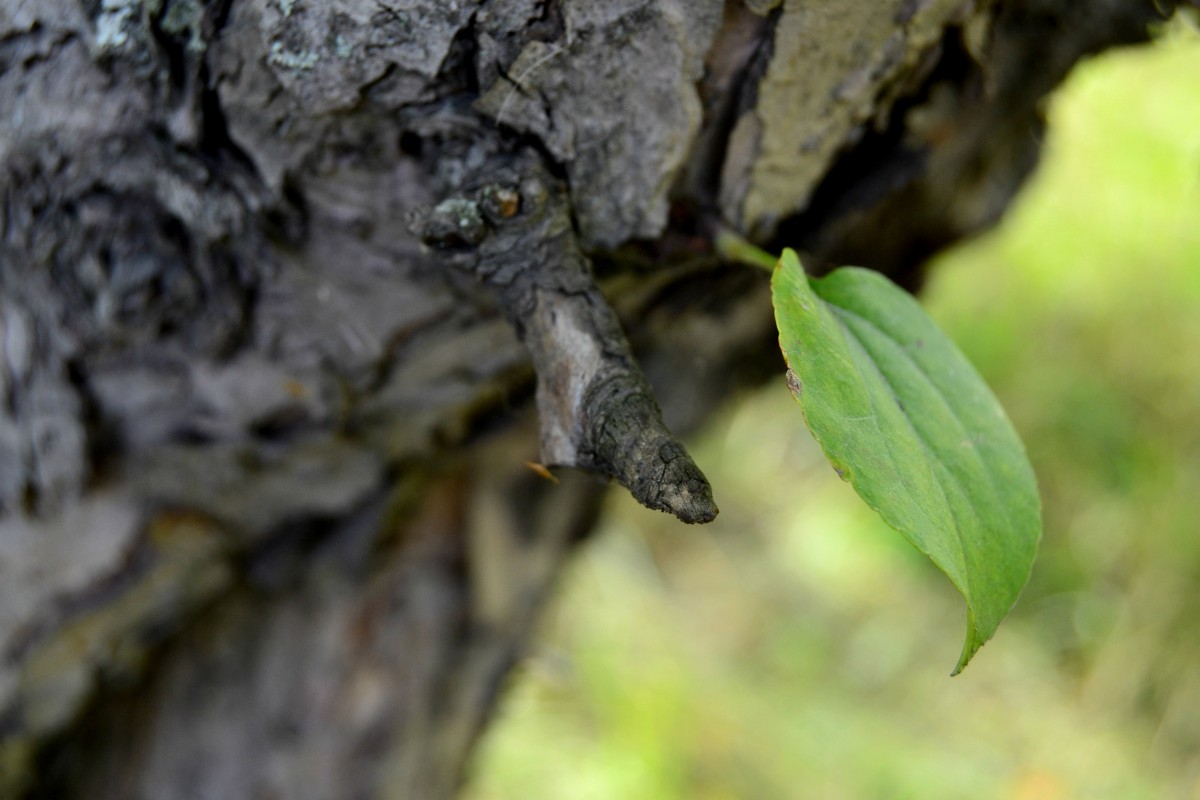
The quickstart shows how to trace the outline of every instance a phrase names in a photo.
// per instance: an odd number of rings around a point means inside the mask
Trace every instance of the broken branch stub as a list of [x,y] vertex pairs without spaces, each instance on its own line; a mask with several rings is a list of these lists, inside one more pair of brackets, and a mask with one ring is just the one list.
[[473,273],[496,293],[499,303],[530,354],[536,371],[542,459],[547,465],[575,467],[602,473],[619,480],[642,505],[671,513],[688,524],[709,522],[718,514],[709,483],[683,447],[663,423],[661,411],[612,310],[593,280],[589,261],[577,244],[563,186],[545,170],[536,156],[527,155],[488,170],[488,180],[447,199],[414,220],[414,228],[425,243],[441,251],[452,263]]

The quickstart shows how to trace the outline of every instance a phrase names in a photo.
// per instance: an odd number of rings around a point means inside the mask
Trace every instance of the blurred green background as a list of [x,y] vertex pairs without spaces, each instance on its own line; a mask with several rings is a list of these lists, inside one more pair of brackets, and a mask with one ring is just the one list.
[[1018,800],[1200,797],[1200,32],[1180,20],[1152,46],[1112,52],[1081,65],[1051,103],[1044,163],[999,229],[938,258],[922,300],[994,387],[1026,442],[1044,494],[1046,532],[1031,582],[1009,619],[961,677],[949,679],[964,632],[965,608],[947,580],[871,513],[823,461],[782,381],[738,403],[692,446],[718,492],[723,514],[711,527],[685,527],[614,492],[604,527],[579,555],[543,625],[535,654],[522,665],[476,758],[465,796],[471,800],[734,798],[1002,798]]

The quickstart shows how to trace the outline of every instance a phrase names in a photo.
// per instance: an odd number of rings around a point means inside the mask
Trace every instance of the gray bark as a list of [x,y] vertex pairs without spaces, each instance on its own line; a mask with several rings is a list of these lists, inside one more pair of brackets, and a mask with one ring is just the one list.
[[[0,798],[438,798],[453,795],[466,758],[563,562],[594,521],[608,475],[648,505],[700,522],[716,513],[706,480],[671,433],[689,430],[738,389],[781,374],[764,277],[721,262],[711,242],[726,226],[767,247],[799,246],[815,271],[846,261],[881,269],[915,287],[925,255],[996,220],[1036,161],[1041,99],[1082,55],[1144,38],[1172,3],[1143,0],[428,0],[0,1]],[[564,465],[555,484],[524,464]]]

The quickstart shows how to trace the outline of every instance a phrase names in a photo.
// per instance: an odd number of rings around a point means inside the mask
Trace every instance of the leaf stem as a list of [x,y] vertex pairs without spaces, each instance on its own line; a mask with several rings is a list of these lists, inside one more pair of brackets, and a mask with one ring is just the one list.
[[759,248],[728,228],[722,228],[718,233],[715,242],[717,253],[724,258],[731,261],[763,269],[770,273],[775,269],[778,258]]

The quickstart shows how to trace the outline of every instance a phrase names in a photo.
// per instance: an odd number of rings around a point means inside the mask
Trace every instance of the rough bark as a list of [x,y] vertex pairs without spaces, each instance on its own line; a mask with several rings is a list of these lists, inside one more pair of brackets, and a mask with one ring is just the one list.
[[[595,518],[607,475],[627,485],[642,502],[696,522],[716,514],[705,478],[670,431],[690,430],[735,390],[781,372],[763,278],[718,259],[711,241],[724,225],[766,246],[799,245],[817,271],[842,260],[879,268],[914,286],[925,255],[996,220],[1036,161],[1041,99],[1082,55],[1143,38],[1171,3],[1142,0],[557,0],[224,0],[0,1],[0,797],[446,798],[561,565]],[[524,461],[584,468],[545,479]]]

